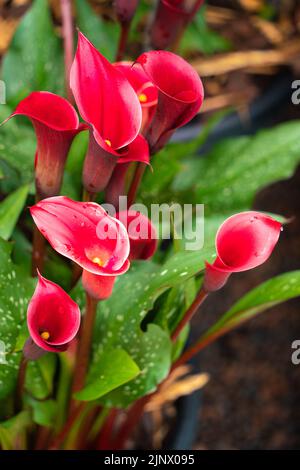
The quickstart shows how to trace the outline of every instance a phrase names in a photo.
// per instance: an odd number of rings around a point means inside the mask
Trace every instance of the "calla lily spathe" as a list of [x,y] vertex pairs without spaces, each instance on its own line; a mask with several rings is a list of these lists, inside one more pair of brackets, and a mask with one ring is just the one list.
[[123,224],[114,218],[109,216],[100,205],[90,202],[86,203],[74,201],[64,196],[59,196],[43,200],[31,207],[30,211],[35,223],[40,231],[58,253],[70,259],[86,270],[97,275],[110,276],[116,276],[122,274],[128,270],[130,264],[128,260],[130,246],[127,232]]
[[151,44],[154,49],[166,49],[175,43],[182,33],[187,25],[191,22],[194,16],[201,6],[204,0],[159,0],[153,21],[150,28]]
[[202,104],[204,96],[203,86],[200,78],[192,66],[179,56],[173,53],[165,51],[149,51],[141,55],[137,60],[134,67],[142,67],[149,80],[158,88],[158,102],[146,136],[149,143],[151,154],[155,153],[165,145],[175,130],[190,121],[198,112]]
[[38,281],[36,289],[28,307],[27,314],[27,324],[31,338],[38,347],[51,352],[58,352],[66,350],[69,344],[75,337],[80,327],[80,311],[78,306],[60,286],[46,279],[38,273]]
[[35,176],[38,195],[42,198],[57,195],[60,190],[62,182],[65,163],[72,142],[77,133],[85,129],[84,125],[79,123],[78,115],[72,105],[65,99],[52,93],[41,91],[32,93],[18,104],[15,110],[9,118],[22,115],[30,119],[35,130],[37,141],[37,148],[35,162]]
[[254,211],[248,211],[233,215],[227,219],[220,227],[216,236],[216,248],[217,256],[213,264],[206,263],[206,267],[204,279],[204,289],[209,292],[221,288],[226,282],[231,273],[246,271],[261,265],[269,258],[279,238],[282,224],[266,214]]
[[111,64],[88,40],[83,34],[79,32],[77,49],[70,75],[70,85],[77,105],[81,115],[91,128],[90,141],[88,151],[84,162],[83,181],[86,190],[93,193],[99,192],[105,188],[112,174],[114,168],[118,162],[138,161],[149,162],[149,152],[147,143],[139,134],[142,121],[142,111],[138,97],[124,74]]
[[116,218],[123,223],[127,230],[130,242],[130,260],[142,259],[145,260],[151,258],[154,254],[157,248],[158,239],[156,230],[149,218],[139,212],[132,210],[127,211],[122,211],[116,214]]

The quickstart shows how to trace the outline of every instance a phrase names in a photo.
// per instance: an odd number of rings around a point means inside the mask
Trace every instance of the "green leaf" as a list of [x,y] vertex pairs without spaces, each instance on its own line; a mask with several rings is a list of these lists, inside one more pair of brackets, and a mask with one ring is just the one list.
[[63,91],[63,82],[64,78],[63,65],[63,58],[61,42],[55,34],[51,19],[51,16],[47,0],[34,0],[33,4],[22,20],[13,38],[8,51],[4,57],[2,69],[2,77],[6,85],[6,98],[8,103],[15,105],[33,90],[46,90],[61,94]]
[[[198,252],[180,252],[170,258],[163,266],[147,261],[134,262],[126,276],[117,277],[113,295],[99,306],[96,323],[94,331],[93,354],[89,376],[89,381],[97,377],[98,364],[105,351],[117,348],[125,349],[141,370],[141,375],[101,398],[101,403],[106,406],[126,407],[138,398],[156,389],[157,385],[167,376],[170,367],[172,355],[172,346],[169,333],[160,326],[149,322],[141,328],[141,324],[154,305],[159,296],[172,287],[180,285],[185,281],[200,272],[204,267],[204,261],[211,258],[214,247],[208,247]],[[74,293],[74,299],[83,306],[84,294],[79,285]]]
[[8,240],[11,236],[15,226],[17,222],[21,212],[25,204],[29,189],[29,185],[26,185],[21,187],[17,190],[5,198],[0,204],[0,235],[4,240]]
[[27,401],[32,408],[33,412],[33,421],[37,424],[41,426],[52,427],[54,424],[57,408],[57,403],[51,399],[43,401],[36,400],[31,397],[27,397]]
[[121,349],[115,349],[113,350],[104,352],[97,364],[97,372],[92,380],[80,391],[75,394],[76,399],[86,401],[95,400],[133,379],[140,373],[140,370],[135,362],[131,358],[125,350]]
[[209,154],[202,158],[191,158],[182,162],[182,171],[176,177],[172,186],[173,191],[187,191],[190,199],[205,204],[206,214],[219,214],[233,212],[248,209],[252,205],[256,192],[271,183],[291,176],[300,160],[300,121],[291,121],[260,132],[254,136],[228,139],[217,143]]
[[114,23],[102,19],[91,7],[86,0],[77,0],[75,1],[77,13],[77,24],[80,31],[84,33],[100,52],[110,61],[114,60],[116,52],[116,48],[118,43],[119,30]]
[[300,270],[297,270],[279,275],[267,281],[253,289],[232,306],[230,310],[226,313],[200,338],[200,342],[219,335],[232,329],[270,308],[278,304],[293,298],[300,296]]
[[36,361],[30,361],[27,367],[26,374],[25,387],[27,391],[29,391],[32,396],[39,400],[44,400],[49,397],[52,393],[54,384],[53,385],[53,380],[56,367],[56,361],[57,359],[54,353],[50,353],[43,356]]
[[25,322],[26,312],[28,302],[33,292],[36,281],[25,275],[23,269],[13,264],[10,258],[12,248],[12,244],[4,241],[0,239],[0,340],[4,346],[5,352],[6,364],[0,363],[0,399],[3,399],[11,393],[15,385],[20,355],[19,353],[14,352],[15,345],[20,332]]
[[[0,127],[0,164],[4,173],[4,178],[1,180],[0,185],[4,192],[10,192],[17,189],[22,185],[32,183],[34,178],[34,158],[36,147],[36,139],[33,129],[29,126],[21,124],[23,118],[14,118],[4,125]],[[4,118],[9,116],[9,110],[1,115]]]

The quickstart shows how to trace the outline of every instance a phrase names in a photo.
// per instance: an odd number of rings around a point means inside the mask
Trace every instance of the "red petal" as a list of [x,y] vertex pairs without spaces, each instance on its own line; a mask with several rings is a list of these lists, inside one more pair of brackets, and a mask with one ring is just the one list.
[[135,140],[124,149],[122,149],[123,154],[118,158],[118,163],[127,163],[136,161],[145,163],[146,164],[150,164],[150,159],[149,148],[148,144],[146,140],[142,135],[138,135]]
[[96,203],[90,203],[77,202],[62,196],[42,200],[30,209],[31,214],[38,228],[56,251],[70,259],[92,273],[111,276],[121,274],[128,269],[127,259],[129,254],[130,245],[126,229],[120,222],[106,214],[105,210]]
[[151,82],[146,74],[142,68],[137,67],[133,67],[133,62],[121,61],[123,62],[117,62],[112,65],[116,68],[123,73],[131,85],[134,89],[139,99],[142,108],[147,107],[153,106],[157,104],[158,96],[158,91],[156,86]]
[[[79,330],[80,322],[80,311],[77,305],[60,286],[44,278],[38,273],[39,277],[37,286],[33,296],[29,304],[27,314],[27,319],[28,327],[31,337],[38,346],[48,351],[56,352],[66,348],[68,344],[75,336]],[[46,333],[50,335],[47,340],[42,338],[41,333]]]
[[216,238],[216,248],[218,256],[214,266],[220,270],[236,272],[251,269],[260,265],[268,259],[272,252],[279,238],[281,228],[281,224],[269,216],[255,211],[249,211],[236,214],[226,220],[219,229]]
[[148,259],[153,256],[157,248],[157,233],[155,227],[148,218],[139,212],[135,211],[122,211],[115,215],[124,225],[127,229],[130,242],[130,260],[139,259]]
[[67,100],[57,95],[46,92],[33,92],[28,97],[21,101],[14,112],[8,119],[14,116],[23,115],[30,119],[35,129],[37,140],[37,149],[35,161],[35,171],[37,190],[41,197],[51,196],[59,193],[62,181],[65,162],[72,142],[76,134],[86,127],[83,125],[79,125],[79,121],[77,113]]
[[112,293],[116,277],[114,276],[102,276],[96,275],[85,270],[83,270],[82,279],[82,283],[85,291],[93,298],[99,301],[104,300],[110,297]]
[[152,152],[156,151],[164,145],[176,128],[181,127],[192,119],[198,111],[203,101],[204,94],[202,82],[197,73],[190,64],[180,57],[170,52],[162,51],[152,51],[144,53],[138,58],[136,63],[143,68],[149,79],[159,89],[158,104],[147,135]]
[[141,126],[141,108],[135,92],[123,74],[120,72],[101,55],[82,33],[79,33],[77,50],[70,74],[70,85],[80,112],[84,120],[91,124],[94,130],[95,139],[105,150],[109,151],[105,142],[107,140],[112,151],[125,146],[132,142],[137,135]]

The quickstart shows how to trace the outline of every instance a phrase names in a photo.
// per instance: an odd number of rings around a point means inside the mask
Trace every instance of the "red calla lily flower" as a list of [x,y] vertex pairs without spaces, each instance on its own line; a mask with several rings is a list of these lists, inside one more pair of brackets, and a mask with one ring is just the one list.
[[130,23],[134,15],[138,5],[139,1],[140,0],[114,0],[114,6],[115,10],[118,20],[121,24],[125,24]]
[[188,122],[196,115],[203,101],[204,94],[203,87],[201,80],[197,73],[190,64],[177,55],[166,51],[151,51],[142,54],[137,60],[135,67],[142,67],[149,79],[158,89],[158,103],[146,137],[150,146],[150,150],[152,154],[162,148],[169,139],[174,131]]
[[89,144],[83,167],[83,184],[86,190],[91,193],[97,193],[104,190],[107,186],[110,179],[117,164],[124,164],[136,161],[150,165],[149,148],[148,143],[144,137],[140,135],[137,136],[133,142],[118,152],[118,156],[117,158],[104,150],[95,140],[93,133],[90,133]]
[[264,263],[270,256],[279,238],[282,225],[271,217],[262,213],[251,211],[236,214],[226,219],[219,229],[216,236],[216,245],[217,257],[213,264],[206,263],[206,268],[204,280],[204,289],[209,292],[221,288],[225,283],[231,273],[245,271],[256,267]]
[[124,75],[108,62],[88,40],[83,34],[79,32],[77,49],[70,73],[70,85],[78,108],[83,119],[92,126],[95,139],[106,152],[118,156],[117,150],[130,144],[136,137],[140,131],[142,117],[140,104],[135,92]]
[[8,119],[20,115],[28,117],[31,121],[35,130],[37,139],[37,149],[35,163],[35,174],[37,190],[40,197],[44,197],[56,195],[59,193],[61,187],[65,162],[72,142],[77,133],[84,129],[85,125],[80,125],[77,113],[73,107],[68,101],[61,97],[52,93],[41,91],[32,93],[18,104],[17,108]]
[[[120,158],[128,158],[124,161],[149,161],[148,150],[145,143],[141,143],[141,139],[138,135],[141,127],[142,117],[142,111],[137,95],[123,73],[107,61],[88,40],[83,34],[79,32],[77,49],[70,75],[70,85],[82,118],[91,126],[90,142],[84,165],[84,185],[86,190],[92,192],[99,192],[105,188],[115,166]],[[137,157],[137,146],[139,155]]]
[[187,25],[192,19],[203,3],[204,0],[194,0],[190,1],[186,0],[159,0],[154,18],[150,30],[152,47],[156,49],[165,49],[174,44]]
[[109,216],[103,208],[97,204],[90,202],[86,203],[74,201],[64,196],[60,196],[42,200],[29,209],[37,227],[57,252],[73,261],[89,272],[106,276],[116,276],[122,274],[128,270],[130,264],[128,260],[130,246],[127,231],[121,222]]
[[156,86],[150,81],[148,77],[145,73],[142,68],[138,67],[133,67],[133,62],[124,61],[114,63],[115,67],[124,74],[127,79],[136,92],[142,108],[142,121],[141,132],[144,132],[147,128],[148,123],[150,122],[157,104],[158,98],[158,91]]
[[83,270],[82,277],[82,283],[85,290],[91,297],[98,301],[107,299],[111,296],[113,289],[116,277],[114,276],[106,276],[96,275],[88,271]]
[[157,238],[157,233],[155,227],[147,217],[139,212],[135,211],[122,211],[116,214],[116,218],[122,222],[127,229],[130,242],[130,253],[129,260],[141,259],[145,260],[151,258],[154,254],[156,250],[158,241]]
[[78,306],[60,286],[44,278],[38,272],[38,283],[36,289],[28,307],[27,316],[27,322],[30,335],[35,344],[46,351],[57,352],[66,350],[69,344],[75,338],[80,326],[80,311]]

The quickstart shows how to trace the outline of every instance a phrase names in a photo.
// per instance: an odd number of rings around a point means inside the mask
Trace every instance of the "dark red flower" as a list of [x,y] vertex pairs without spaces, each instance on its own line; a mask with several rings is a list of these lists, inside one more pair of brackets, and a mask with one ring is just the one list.
[[195,14],[203,3],[204,0],[194,0],[190,1],[186,0],[159,0],[154,18],[150,30],[151,44],[154,49],[165,49],[174,44],[180,36],[188,24],[193,18]]
[[82,283],[85,290],[91,297],[99,301],[104,300],[110,297],[112,293],[116,277],[114,276],[105,276],[97,275],[83,269],[82,279]]
[[116,14],[118,21],[122,24],[126,24],[130,23],[136,11],[138,4],[139,0],[114,0],[114,6]]
[[138,67],[133,67],[133,62],[123,61],[121,62],[116,62],[114,65],[117,69],[123,73],[131,85],[134,89],[137,95],[141,105],[142,109],[142,120],[141,133],[147,128],[147,124],[150,122],[156,107],[158,99],[158,91],[155,85],[150,81],[148,77],[145,73],[142,68]]
[[90,142],[84,165],[84,184],[86,191],[97,192],[105,188],[115,166],[120,158],[126,158],[128,162],[138,159],[131,155],[136,154],[136,147],[143,152],[139,154],[138,160],[149,161],[148,150],[145,144],[141,144],[141,140],[138,136],[141,127],[142,117],[142,111],[137,95],[123,73],[107,61],[88,40],[83,34],[79,33],[77,50],[70,74],[70,84],[82,118],[91,126]]
[[149,79],[158,89],[158,103],[146,137],[150,146],[150,150],[152,154],[161,149],[169,139],[174,131],[188,122],[196,115],[203,101],[204,94],[203,87],[201,80],[197,73],[190,64],[177,55],[166,51],[151,51],[142,54],[136,61],[135,67],[142,67]]
[[213,291],[222,287],[225,283],[231,273],[245,271],[256,267],[264,263],[270,256],[279,238],[281,227],[281,223],[269,216],[255,211],[249,211],[236,214],[228,218],[220,227],[216,236],[216,245],[217,257],[213,264],[206,263],[206,268],[204,280],[204,289],[207,291]]
[[120,221],[110,217],[102,207],[95,203],[77,202],[63,196],[44,199],[29,209],[37,227],[57,252],[75,262],[89,272],[106,276],[115,276],[125,273],[129,267],[128,259],[130,247],[127,231]]
[[116,218],[122,222],[127,229],[130,242],[130,253],[129,260],[142,259],[148,259],[152,257],[156,251],[158,239],[155,227],[148,218],[139,212],[135,211],[122,211],[116,214]]
[[27,314],[27,322],[30,335],[35,344],[46,351],[57,352],[66,350],[69,344],[77,334],[80,324],[80,311],[78,306],[60,286],[44,278],[38,272],[38,281],[36,289],[28,307]]
[[51,93],[42,91],[32,93],[26,98],[19,103],[16,109],[9,118],[20,115],[24,115],[30,119],[35,129],[37,140],[37,149],[35,163],[35,174],[37,190],[40,197],[44,197],[56,195],[60,192],[65,162],[72,142],[77,133],[83,130],[84,126],[79,124],[79,120],[75,110],[68,101],[61,97]]

